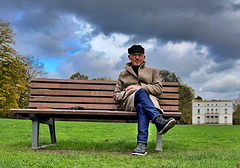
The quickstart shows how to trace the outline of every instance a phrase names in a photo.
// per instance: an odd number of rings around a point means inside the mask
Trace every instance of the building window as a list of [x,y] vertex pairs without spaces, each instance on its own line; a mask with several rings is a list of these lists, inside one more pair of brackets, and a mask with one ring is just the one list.
[[227,109],[225,109],[225,114],[227,114]]
[[227,106],[227,104],[224,105]]
[[214,117],[212,115],[210,119],[211,124],[215,123],[214,122]]
[[197,105],[200,106],[200,104]]
[[206,121],[207,124],[209,124],[210,120],[209,121],[209,116],[207,116]]
[[210,116],[212,115],[208,116],[206,116],[206,124],[218,124],[219,122],[219,117],[215,115]]
[[217,114],[218,113],[218,109],[215,109],[215,113]]
[[218,105],[217,103],[216,106]]
[[209,113],[209,109],[207,109],[207,113]]
[[198,109],[198,114],[200,114],[200,109]]
[[211,109],[211,113],[213,114],[213,109]]
[[209,106],[209,104],[206,105]]
[[197,117],[197,121],[199,125],[200,123],[200,117]]
[[215,124],[218,124],[218,116],[215,116]]
[[225,116],[224,121],[226,125],[227,123],[227,116]]

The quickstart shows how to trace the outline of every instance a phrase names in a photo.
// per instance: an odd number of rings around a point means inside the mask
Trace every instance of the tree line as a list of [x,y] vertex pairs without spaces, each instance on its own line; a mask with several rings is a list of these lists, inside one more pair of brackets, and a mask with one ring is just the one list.
[[236,99],[233,99],[233,107],[234,111],[233,116],[233,124],[236,125],[240,125],[240,93]]
[[179,84],[179,110],[182,114],[182,116],[180,119],[180,123],[185,124],[191,124],[192,122],[192,100],[196,99],[195,98],[195,96],[194,89],[189,86],[181,81],[180,77],[177,77],[175,73],[167,70],[159,70],[159,75],[162,81],[165,82],[178,82]]

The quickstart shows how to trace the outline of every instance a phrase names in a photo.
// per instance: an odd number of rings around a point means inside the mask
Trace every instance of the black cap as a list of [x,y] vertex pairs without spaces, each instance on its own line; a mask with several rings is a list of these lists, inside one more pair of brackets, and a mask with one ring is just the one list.
[[128,49],[128,54],[131,54],[137,52],[145,54],[144,53],[144,48],[140,45],[133,45],[129,48]]

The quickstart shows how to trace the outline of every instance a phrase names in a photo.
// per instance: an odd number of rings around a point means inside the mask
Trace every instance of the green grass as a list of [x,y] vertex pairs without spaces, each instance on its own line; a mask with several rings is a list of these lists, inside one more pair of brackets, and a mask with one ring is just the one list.
[[[228,168],[235,167],[240,163],[240,126],[208,126],[176,125],[173,129],[163,136],[163,152],[154,151],[156,135],[154,124],[150,124],[148,151],[148,155],[139,157],[130,155],[136,145],[137,123],[112,123],[90,122],[72,122],[56,121],[57,144],[41,150],[31,150],[31,120],[0,119],[0,168],[33,167],[87,167],[127,167],[131,168],[136,167],[142,168],[143,167],[159,168],[166,167],[170,168],[181,167],[197,167],[201,168],[210,167]],[[40,125],[40,144],[50,144],[50,139],[47,125]]]

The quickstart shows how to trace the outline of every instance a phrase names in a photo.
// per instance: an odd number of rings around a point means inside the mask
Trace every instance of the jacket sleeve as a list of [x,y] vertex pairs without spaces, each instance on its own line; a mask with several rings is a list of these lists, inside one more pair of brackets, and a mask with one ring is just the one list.
[[118,79],[118,83],[116,85],[113,95],[114,100],[117,102],[121,102],[122,98],[123,98],[125,90],[124,92],[123,87],[123,83],[121,79],[121,74],[120,74]]
[[163,87],[160,79],[158,70],[154,69],[152,72],[152,83],[148,84],[142,83],[140,83],[141,87],[144,89],[150,94],[155,95],[153,96],[159,97],[163,92]]

